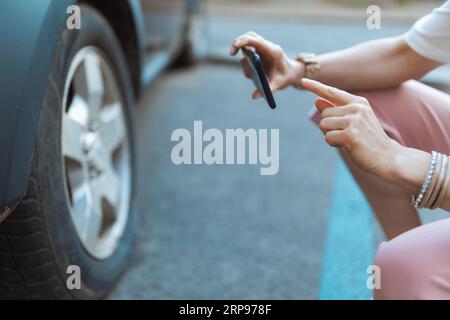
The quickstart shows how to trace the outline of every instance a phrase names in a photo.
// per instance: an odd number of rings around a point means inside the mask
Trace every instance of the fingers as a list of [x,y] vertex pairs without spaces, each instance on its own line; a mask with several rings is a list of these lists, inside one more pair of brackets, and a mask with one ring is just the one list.
[[251,31],[239,36],[235,39],[234,40],[231,46],[230,54],[234,56],[235,55],[236,55],[240,48],[245,47],[243,46],[249,45],[254,46],[250,44],[252,43],[261,46],[262,38],[262,37]]
[[350,121],[349,122],[349,117],[327,117],[329,118],[324,118],[320,121],[319,126],[323,133],[325,133],[329,131],[340,130],[346,129],[349,125]]
[[244,58],[243,58],[240,60],[240,64],[242,69],[245,76],[250,79],[251,78],[251,74],[248,64],[247,65],[247,60]]
[[304,78],[303,77],[302,82],[303,88],[307,90],[312,92],[336,105],[341,106],[339,105],[344,105],[356,99],[357,97],[351,94],[333,87],[328,86],[316,81]]
[[[318,110],[321,114],[322,119],[329,118],[334,118],[343,117],[351,114],[357,111],[354,105],[347,105],[337,108],[335,104],[334,104],[329,101],[322,98],[317,98],[315,102],[315,104]],[[331,131],[332,128],[327,129]]]
[[265,39],[259,35],[253,32],[249,32],[240,36],[233,41],[230,51],[230,53],[232,56],[236,55],[239,50],[240,49],[245,46],[249,46],[254,48],[261,54],[265,56],[271,56],[271,54],[275,48],[275,45]]
[[353,105],[347,105],[337,108],[328,108],[324,109],[321,113],[322,118],[331,117],[339,117],[351,114],[356,112],[357,108]]
[[[252,95],[253,100],[254,99],[257,99],[263,97],[262,93],[259,90],[255,90]],[[272,93],[274,93],[278,91],[280,89],[274,83],[270,83],[269,86]]]
[[[246,78],[251,79],[251,72],[247,63],[247,61],[244,57],[240,60],[240,64],[244,74]],[[252,94],[252,99],[256,99],[262,97],[262,94],[258,91],[260,90],[255,90]]]
[[325,135],[325,139],[326,141],[330,146],[340,148],[345,147],[346,143],[346,139],[345,132],[344,130],[336,130],[332,131],[328,131]]
[[255,90],[252,95],[252,99],[257,99],[262,97],[262,95],[260,91],[259,90]]
[[329,101],[319,97],[316,101],[316,106],[321,113],[322,120],[319,123],[319,127],[324,134],[326,142],[332,147],[345,148],[349,140],[348,136],[349,128],[353,119],[352,116],[358,109],[353,105],[346,105],[341,107],[337,107]]
[[325,109],[336,107],[334,104],[327,100],[322,98],[317,98],[315,102],[316,107],[321,114]]

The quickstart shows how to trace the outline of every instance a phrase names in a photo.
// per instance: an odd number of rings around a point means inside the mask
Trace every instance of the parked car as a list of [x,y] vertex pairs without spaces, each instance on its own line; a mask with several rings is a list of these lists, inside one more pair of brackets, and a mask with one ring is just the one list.
[[[1,103],[0,138],[0,298],[103,298],[110,292],[129,263],[137,226],[137,214],[134,200],[135,188],[135,161],[133,139],[133,108],[140,93],[164,68],[172,63],[191,63],[196,58],[191,36],[200,12],[200,0],[60,0],[20,1],[8,0],[0,4],[0,65],[0,99]],[[81,290],[76,286],[75,270],[80,270]],[[74,280],[75,288],[67,284]]]

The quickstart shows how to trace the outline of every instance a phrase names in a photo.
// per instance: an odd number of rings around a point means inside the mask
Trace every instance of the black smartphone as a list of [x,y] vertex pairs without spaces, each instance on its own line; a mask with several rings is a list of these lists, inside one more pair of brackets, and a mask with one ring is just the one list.
[[248,66],[251,72],[251,76],[254,83],[257,89],[261,92],[264,97],[270,108],[275,109],[276,107],[276,103],[271,90],[266,76],[263,69],[261,62],[261,57],[256,51],[249,47],[243,47],[242,50],[245,57],[247,61]]

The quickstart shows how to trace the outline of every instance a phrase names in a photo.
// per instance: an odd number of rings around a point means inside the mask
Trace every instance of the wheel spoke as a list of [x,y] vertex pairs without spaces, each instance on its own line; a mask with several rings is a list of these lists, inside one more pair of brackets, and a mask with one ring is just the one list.
[[88,202],[87,196],[86,189],[82,188],[77,188],[76,190],[72,190],[72,205],[74,210],[71,210],[72,217],[76,228],[82,228],[85,219],[87,204],[87,200]]
[[107,150],[112,153],[123,143],[126,137],[126,130],[124,117],[122,109],[122,105],[120,103],[116,103],[111,105],[105,106],[100,115],[99,122],[99,131],[104,145]]
[[98,239],[101,228],[103,213],[101,199],[101,197],[96,186],[91,186],[90,195],[90,210],[88,210],[86,218],[84,221],[82,229],[82,234],[84,238],[89,243],[95,243]]
[[119,181],[117,176],[114,170],[111,165],[108,165],[104,172],[99,176],[98,181],[98,187],[100,195],[105,198],[113,208],[117,208],[119,204]]
[[62,149],[63,155],[82,163],[83,157],[83,153],[82,136],[84,132],[83,115],[82,99],[78,97],[75,97],[73,102],[67,113],[65,113],[63,117],[62,132]]
[[92,113],[91,118],[95,118],[101,106],[103,101],[104,91],[104,81],[101,68],[101,62],[98,56],[94,55],[87,55],[83,63],[80,68],[76,74],[74,79],[76,90],[84,97],[87,102],[89,106],[89,112]]

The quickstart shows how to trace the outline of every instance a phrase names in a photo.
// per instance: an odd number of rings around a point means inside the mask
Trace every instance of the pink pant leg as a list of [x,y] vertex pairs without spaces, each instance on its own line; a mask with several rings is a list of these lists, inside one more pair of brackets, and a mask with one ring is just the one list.
[[[374,292],[374,299],[450,299],[450,218],[413,229],[381,245],[376,256],[374,264],[381,267],[381,289]],[[389,136],[403,145],[430,152],[434,150],[450,155],[450,96],[435,89],[415,81],[408,81],[398,87],[386,90],[362,92],[356,94],[367,98],[384,129]],[[317,124],[320,120],[320,114],[313,112],[311,120]]]
[[375,260],[374,265],[380,266],[381,274],[381,289],[374,289],[374,299],[450,299],[450,219],[445,219],[416,228],[380,245]]
[[[376,115],[386,132],[389,136],[403,145],[421,150],[430,152],[434,150],[450,155],[450,95],[449,95],[417,81],[410,80],[395,88],[384,90],[368,91],[354,93],[368,99]],[[317,124],[320,120],[320,114],[314,110],[311,115],[311,120]]]

